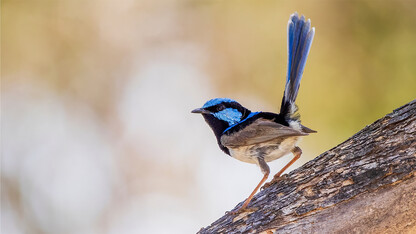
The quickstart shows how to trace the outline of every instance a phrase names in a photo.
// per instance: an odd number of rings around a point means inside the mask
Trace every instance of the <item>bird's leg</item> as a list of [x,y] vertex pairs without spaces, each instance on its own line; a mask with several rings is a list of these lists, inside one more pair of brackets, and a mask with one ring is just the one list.
[[299,159],[302,153],[302,150],[298,147],[296,145],[296,147],[292,149],[292,153],[294,154],[294,158],[286,165],[276,174],[275,174],[273,178],[270,182],[265,184],[262,188],[263,189],[264,189],[272,185],[277,182],[280,178],[280,177],[286,169],[292,165],[295,161]]
[[247,210],[247,207],[250,202],[260,187],[267,179],[269,175],[270,171],[269,167],[264,160],[263,157],[259,157],[258,160],[258,164],[260,167],[264,175],[262,179],[250,195],[245,201],[243,205],[236,211],[234,211],[228,212],[233,215],[238,214]]

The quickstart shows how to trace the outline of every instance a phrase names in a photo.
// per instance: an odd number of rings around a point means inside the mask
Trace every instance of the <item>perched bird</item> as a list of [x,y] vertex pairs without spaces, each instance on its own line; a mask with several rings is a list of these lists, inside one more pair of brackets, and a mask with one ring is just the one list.
[[310,20],[305,21],[304,16],[300,17],[295,13],[291,15],[288,24],[288,69],[285,89],[279,114],[267,112],[253,112],[231,99],[225,98],[216,98],[208,101],[200,108],[193,110],[192,113],[200,113],[213,131],[217,139],[218,144],[221,150],[232,157],[241,161],[258,165],[264,175],[260,182],[251,194],[246,200],[240,209],[233,213],[238,213],[246,209],[250,201],[256,192],[269,176],[270,170],[266,163],[277,159],[292,152],[295,157],[274,176],[274,180],[264,186],[267,186],[276,181],[281,174],[300,157],[302,152],[300,148],[296,146],[300,137],[316,132],[302,125],[301,124],[295,103],[307,57],[313,40],[315,29],[311,27]]

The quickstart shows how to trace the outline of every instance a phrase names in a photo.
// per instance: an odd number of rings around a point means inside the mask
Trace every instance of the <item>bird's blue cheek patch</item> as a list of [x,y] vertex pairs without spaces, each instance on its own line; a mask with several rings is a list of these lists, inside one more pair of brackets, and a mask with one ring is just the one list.
[[229,125],[232,125],[240,121],[242,117],[242,113],[240,112],[236,109],[230,108],[228,108],[213,114],[215,117],[221,120],[227,121]]

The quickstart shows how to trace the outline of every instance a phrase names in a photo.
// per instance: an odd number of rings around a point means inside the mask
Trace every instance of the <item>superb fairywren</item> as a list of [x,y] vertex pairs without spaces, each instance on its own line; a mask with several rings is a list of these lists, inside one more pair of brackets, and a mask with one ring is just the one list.
[[311,26],[310,20],[305,21],[304,16],[300,17],[295,13],[291,15],[288,24],[288,69],[285,89],[279,114],[267,112],[252,112],[235,101],[231,99],[223,98],[218,98],[210,100],[204,104],[202,108],[195,109],[191,113],[201,113],[205,120],[212,129],[217,139],[218,144],[221,150],[232,157],[244,162],[256,164],[259,166],[264,175],[260,182],[239,210],[233,213],[239,212],[245,209],[256,192],[269,176],[270,170],[266,163],[277,159],[291,152],[294,154],[294,158],[274,176],[272,182],[265,185],[267,186],[276,181],[281,174],[300,157],[302,151],[296,144],[301,136],[305,136],[316,131],[309,129],[301,124],[295,103],[307,57],[311,46],[315,31]]

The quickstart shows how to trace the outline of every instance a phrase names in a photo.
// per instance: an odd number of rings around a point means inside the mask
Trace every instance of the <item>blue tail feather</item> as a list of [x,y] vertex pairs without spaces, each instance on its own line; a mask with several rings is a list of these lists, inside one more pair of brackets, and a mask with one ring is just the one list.
[[288,23],[288,67],[286,85],[280,113],[286,116],[289,116],[293,114],[295,108],[293,108],[298,92],[303,72],[312,42],[315,31],[313,27],[311,30],[311,24],[310,20],[305,21],[304,15],[299,18],[298,14],[294,12],[291,16]]

